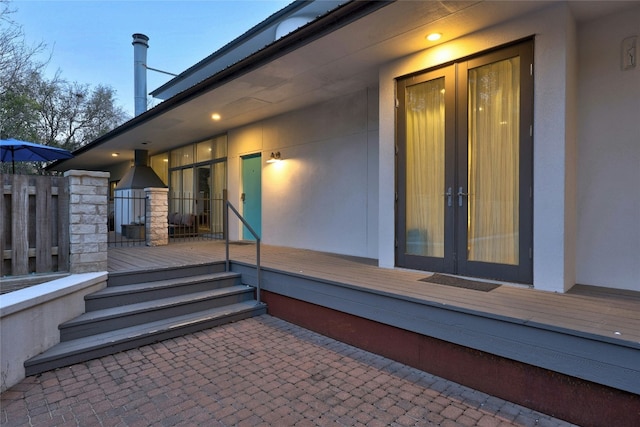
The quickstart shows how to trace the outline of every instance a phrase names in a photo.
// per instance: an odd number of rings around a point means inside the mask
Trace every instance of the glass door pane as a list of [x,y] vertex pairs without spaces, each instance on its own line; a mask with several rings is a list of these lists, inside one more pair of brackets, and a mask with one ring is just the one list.
[[225,198],[225,191],[227,187],[226,182],[226,161],[224,162],[217,162],[212,165],[211,187],[212,189],[212,212],[211,223],[212,233],[214,233],[221,236],[223,232],[223,217]]
[[170,172],[170,179],[169,202],[169,213],[174,213],[181,212],[182,209],[181,204],[182,175],[182,170],[174,170]]
[[195,208],[194,185],[194,168],[190,167],[182,170],[182,196],[183,200],[181,213],[186,214],[194,214]]
[[169,212],[176,212],[182,214],[193,214],[195,209],[194,190],[194,168],[186,168],[171,171],[170,196],[170,201]]
[[434,257],[444,257],[445,221],[445,198],[443,194],[445,185],[445,80],[444,77],[407,87],[405,106],[406,128],[406,162],[405,181],[406,185],[405,230],[405,254]]
[[467,260],[502,264],[519,265],[520,169],[520,57],[513,58],[470,69],[468,73],[468,139],[467,176],[468,181]]
[[199,230],[206,231],[210,231],[211,209],[211,168],[209,164],[204,166],[199,166],[196,168],[197,172],[197,188],[196,197],[197,217],[199,228]]

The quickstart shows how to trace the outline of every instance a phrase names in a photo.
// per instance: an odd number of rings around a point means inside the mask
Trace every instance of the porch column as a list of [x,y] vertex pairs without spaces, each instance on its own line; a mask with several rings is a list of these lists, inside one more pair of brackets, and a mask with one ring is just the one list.
[[144,188],[146,200],[145,226],[146,246],[159,246],[168,244],[168,188]]
[[108,243],[108,179],[110,175],[108,172],[102,172],[71,170],[64,173],[64,177],[68,177],[69,199],[69,271],[74,274],[94,272],[107,271]]
[[576,83],[578,79],[576,33],[576,27],[568,6],[563,4],[544,22],[550,27],[536,36],[535,63],[536,98],[534,110],[534,184],[533,188],[534,218],[533,271],[535,289],[561,293],[568,291],[576,282],[576,231],[577,157],[577,124],[576,120],[577,102]]

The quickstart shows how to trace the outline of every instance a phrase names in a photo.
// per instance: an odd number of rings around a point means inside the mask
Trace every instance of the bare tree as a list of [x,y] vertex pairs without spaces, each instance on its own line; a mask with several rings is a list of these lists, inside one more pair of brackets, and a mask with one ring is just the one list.
[[46,65],[47,61],[39,61],[36,59],[44,50],[46,46],[42,42],[33,46],[28,46],[25,40],[23,31],[21,26],[12,19],[12,15],[16,11],[11,8],[8,0],[0,0],[0,95],[4,94],[11,86],[21,82],[27,73],[38,72]]
[[35,137],[33,125],[36,119],[35,108],[35,102],[29,92],[29,82],[33,80],[35,74],[39,74],[47,62],[35,60],[44,51],[45,46],[42,42],[31,47],[26,44],[22,27],[12,20],[12,14],[16,11],[10,7],[9,0],[0,0],[0,138],[11,136],[18,138],[31,138]]
[[88,143],[118,126],[128,118],[124,110],[115,104],[115,91],[109,86],[99,85],[93,88],[88,85],[75,82],[71,83],[61,79],[58,74],[53,80],[41,80],[35,96],[39,118],[38,133],[38,139],[50,145],[54,145],[72,151]]
[[22,27],[11,18],[15,11],[10,6],[9,0],[0,0],[0,138],[12,138],[28,140],[67,149],[72,151],[88,143],[118,126],[129,118],[124,109],[116,104],[115,90],[107,85],[99,84],[94,87],[76,82],[69,82],[62,78],[60,70],[51,78],[45,78],[44,69],[48,61],[37,60],[47,47],[42,43],[30,46],[26,43]]

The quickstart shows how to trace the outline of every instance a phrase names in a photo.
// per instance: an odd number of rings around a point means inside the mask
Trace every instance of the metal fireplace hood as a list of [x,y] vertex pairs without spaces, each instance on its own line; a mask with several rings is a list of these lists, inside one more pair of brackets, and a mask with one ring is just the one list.
[[148,154],[147,150],[135,150],[134,157],[134,164],[130,170],[124,175],[115,188],[115,190],[136,189],[142,189],[150,187],[157,188],[168,188],[154,171],[151,167],[147,166]]

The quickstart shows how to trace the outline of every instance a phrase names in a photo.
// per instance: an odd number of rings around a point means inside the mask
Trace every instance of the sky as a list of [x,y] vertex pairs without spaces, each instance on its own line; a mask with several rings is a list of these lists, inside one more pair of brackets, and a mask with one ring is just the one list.
[[[162,0],[115,0],[105,1],[83,0],[64,1],[56,0],[12,0],[10,4],[15,11],[11,18],[22,26],[26,42],[29,46],[42,42],[47,46],[40,59],[51,58],[46,69],[47,76],[52,77],[58,69],[63,79],[93,86],[101,84],[115,88],[118,103],[132,118],[134,114],[133,59],[132,33],[141,33],[149,36],[149,49],[147,55],[147,66],[178,74],[206,57],[292,2],[292,0],[187,0],[180,1]],[[150,92],[170,80],[171,76],[151,71],[147,71],[147,88]]]

